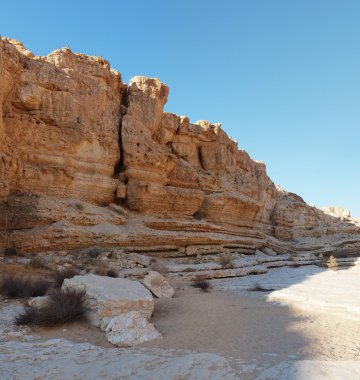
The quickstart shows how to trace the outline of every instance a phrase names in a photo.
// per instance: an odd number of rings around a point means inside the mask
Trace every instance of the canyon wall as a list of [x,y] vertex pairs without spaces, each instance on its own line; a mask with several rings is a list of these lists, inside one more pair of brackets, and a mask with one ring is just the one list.
[[[281,190],[268,178],[264,163],[254,161],[221,129],[221,125],[202,120],[192,124],[187,117],[163,112],[170,90],[156,78],[134,77],[127,86],[121,80],[121,76],[102,58],[73,53],[67,48],[57,50],[45,57],[35,56],[16,41],[2,37],[0,41],[0,204],[1,248],[11,244],[23,252],[44,252],[51,250],[79,249],[88,245],[126,247],[143,252],[170,251],[179,256],[203,250],[236,250],[243,253],[269,248],[278,253],[311,251],[326,252],[339,251],[354,253],[360,245],[360,225],[346,214],[340,216],[309,206],[297,195]],[[9,214],[17,218],[16,226],[9,227]],[[11,233],[11,239],[3,237]]]

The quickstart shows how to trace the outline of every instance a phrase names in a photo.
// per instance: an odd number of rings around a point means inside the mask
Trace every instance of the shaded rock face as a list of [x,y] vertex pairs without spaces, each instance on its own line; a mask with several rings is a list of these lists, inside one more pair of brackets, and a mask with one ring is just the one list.
[[[268,249],[279,253],[323,249],[325,253],[332,249],[355,252],[360,245],[359,224],[347,214],[327,213],[308,205],[298,196],[280,189],[268,178],[264,163],[253,161],[219,126],[202,120],[192,124],[188,118],[163,111],[169,92],[168,87],[155,78],[134,77],[127,86],[122,83],[120,74],[110,68],[109,63],[102,58],[73,53],[67,48],[54,51],[46,57],[36,57],[17,41],[1,38],[0,43],[0,209],[0,248],[12,245],[24,252],[45,252],[49,250],[74,249],[94,245],[132,248],[133,252],[154,253],[167,257],[187,255],[191,246],[202,255],[205,247],[211,247],[212,252],[254,253],[258,249]],[[23,204],[16,225],[9,223],[8,217],[14,204]],[[31,201],[31,214],[23,209]]]

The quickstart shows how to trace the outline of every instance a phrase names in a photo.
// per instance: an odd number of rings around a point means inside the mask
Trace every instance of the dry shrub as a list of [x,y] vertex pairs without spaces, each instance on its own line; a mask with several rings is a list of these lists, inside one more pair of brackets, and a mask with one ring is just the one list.
[[42,259],[38,257],[35,257],[31,259],[29,265],[34,269],[49,269],[46,263],[44,263]]
[[9,257],[13,257],[18,255],[17,250],[14,248],[5,248],[4,252],[4,256]]
[[65,279],[68,279],[73,277],[76,275],[78,275],[78,273],[75,269],[71,268],[65,268],[67,269],[62,269],[55,272],[54,275],[55,287],[60,288],[61,288],[62,285]]
[[15,322],[18,325],[33,325],[52,326],[85,319],[88,311],[88,308],[85,303],[86,299],[86,292],[73,289],[59,290],[61,289],[52,289],[49,293],[47,303],[43,306],[38,308],[32,307],[27,307],[21,314],[16,317]]
[[274,289],[264,288],[263,286],[258,283],[256,283],[250,288],[246,290],[251,291],[264,292],[268,292],[276,290]]
[[116,270],[112,268],[110,268],[107,273],[108,278],[109,277],[116,278],[118,277],[118,274]]
[[194,288],[198,288],[202,290],[204,292],[209,292],[211,289],[211,285],[209,281],[204,278],[200,277],[198,277],[193,281],[192,285]]
[[31,277],[27,277],[11,274],[4,274],[0,281],[0,293],[6,297],[11,298],[25,298],[41,296],[45,295],[46,293],[52,285],[50,281],[43,279]]
[[80,211],[84,210],[84,205],[82,203],[78,202],[76,203],[75,204],[75,208],[79,210]]
[[101,254],[102,250],[100,248],[96,247],[92,247],[85,250],[85,254],[90,258],[92,259],[96,258]]

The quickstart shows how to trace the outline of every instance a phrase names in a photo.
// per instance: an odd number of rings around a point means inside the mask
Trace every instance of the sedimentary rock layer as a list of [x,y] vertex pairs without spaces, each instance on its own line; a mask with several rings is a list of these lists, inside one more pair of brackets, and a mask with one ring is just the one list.
[[267,247],[278,253],[305,251],[327,252],[333,250],[353,253],[360,245],[359,223],[351,219],[348,213],[327,213],[308,205],[297,195],[281,190],[268,178],[264,163],[254,161],[222,130],[221,125],[202,120],[192,124],[188,118],[162,111],[170,93],[168,87],[155,78],[134,77],[127,86],[104,59],[71,52],[68,48],[59,49],[44,57],[35,56],[17,41],[1,38],[0,44],[0,223],[2,236],[0,247],[5,248],[11,245],[24,252],[75,249],[92,245],[124,247],[165,257],[190,255],[232,251],[251,253]]

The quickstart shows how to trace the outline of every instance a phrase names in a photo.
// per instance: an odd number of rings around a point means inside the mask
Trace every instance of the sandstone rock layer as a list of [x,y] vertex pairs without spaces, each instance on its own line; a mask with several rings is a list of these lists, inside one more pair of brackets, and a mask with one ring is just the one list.
[[268,178],[264,163],[254,161],[222,130],[221,125],[202,120],[192,124],[188,118],[163,111],[169,92],[168,87],[155,78],[134,77],[127,86],[104,59],[71,52],[68,48],[59,49],[44,57],[35,56],[17,41],[1,38],[0,44],[0,248],[12,246],[23,253],[78,249],[91,246],[120,247],[130,253],[162,257],[194,257],[217,253],[253,254],[258,249],[272,254],[313,252],[320,254],[336,253],[355,254],[360,246],[359,221],[353,220],[347,212],[338,212],[332,208],[323,211],[307,204],[298,196],[280,189]]

